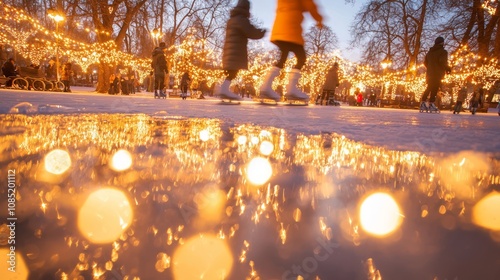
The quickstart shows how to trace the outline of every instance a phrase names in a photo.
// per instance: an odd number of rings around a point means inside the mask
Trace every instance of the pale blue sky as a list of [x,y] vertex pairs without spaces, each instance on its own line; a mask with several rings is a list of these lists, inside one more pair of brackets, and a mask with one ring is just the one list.
[[[324,16],[324,24],[332,28],[332,29],[339,39],[339,47],[344,57],[352,61],[358,61],[360,56],[359,51],[346,49],[351,38],[349,29],[354,19],[355,15],[366,0],[356,0],[354,5],[345,3],[345,0],[314,0],[320,9],[320,13]],[[270,31],[274,20],[276,4],[276,0],[250,0],[251,4],[251,12],[253,17],[263,22],[265,28]],[[306,19],[303,25],[303,29],[307,30],[310,26],[314,24],[314,20],[308,15],[306,15]],[[263,40],[269,41],[269,31]]]

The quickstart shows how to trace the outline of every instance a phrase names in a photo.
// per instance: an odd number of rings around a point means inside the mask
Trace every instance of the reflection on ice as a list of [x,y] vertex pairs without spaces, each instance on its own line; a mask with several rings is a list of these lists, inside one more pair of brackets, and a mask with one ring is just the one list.
[[273,173],[271,165],[267,159],[260,157],[256,157],[251,159],[248,165],[246,174],[247,174],[248,179],[251,183],[259,186],[265,184],[269,180]]
[[492,192],[483,198],[474,206],[473,211],[473,222],[476,224],[485,228],[500,232],[500,193],[496,192]]
[[59,149],[55,149],[46,154],[44,161],[46,171],[56,175],[59,175],[65,172],[70,168],[71,164],[71,160],[70,156],[67,151]]
[[234,257],[231,252],[225,241],[213,235],[200,235],[189,239],[181,246],[176,250],[173,256],[172,261],[174,279],[228,279],[234,261]]
[[[0,117],[0,173],[16,169],[18,253],[26,257],[31,279],[191,279],[331,279],[332,274],[341,279],[367,279],[367,275],[395,279],[431,279],[435,278],[494,279],[499,242],[496,210],[491,205],[498,204],[494,195],[487,195],[500,186],[499,155],[464,153],[436,158],[416,152],[392,151],[352,141],[336,134],[296,135],[279,128],[225,123],[219,120],[174,118],[160,112],[154,116],[109,114],[95,115],[43,115],[9,114]],[[380,192],[385,195],[374,203],[360,204],[371,194]],[[5,225],[0,225],[0,244],[6,244]],[[7,201],[1,200],[0,209],[8,209]],[[437,265],[429,265],[445,258],[450,261]],[[467,265],[462,265],[464,257],[474,259]],[[53,150],[66,152],[52,158]],[[479,244],[465,250],[462,244]],[[0,196],[8,195],[3,187]],[[101,190],[96,186],[110,186]]]
[[386,193],[374,193],[362,200],[359,212],[360,218],[360,223],[364,230],[365,230],[369,233],[380,236],[386,235],[397,229],[401,223],[401,215],[399,207],[393,197]]
[[87,239],[93,243],[111,243],[117,240],[132,222],[133,212],[127,197],[122,191],[110,188],[103,188],[91,193],[80,208],[78,215],[78,227],[82,235]]
[[126,150],[121,149],[114,153],[112,157],[110,165],[111,168],[116,171],[123,171],[129,169],[132,165],[132,155]]

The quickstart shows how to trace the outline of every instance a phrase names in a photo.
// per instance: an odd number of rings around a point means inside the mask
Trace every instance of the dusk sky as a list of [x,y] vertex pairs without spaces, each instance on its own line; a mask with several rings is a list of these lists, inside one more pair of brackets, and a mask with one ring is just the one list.
[[[339,47],[342,53],[343,57],[353,61],[359,60],[360,54],[356,49],[352,50],[347,49],[351,38],[349,29],[355,15],[365,1],[363,0],[357,0],[355,4],[346,4],[344,0],[315,0],[315,3],[319,6],[320,12],[324,17],[324,24],[332,28],[333,31],[337,36],[339,40]],[[250,0],[251,4],[251,12],[253,17],[263,22],[265,28],[269,31],[266,35],[263,40],[269,41],[269,35],[274,21],[276,5],[276,0]],[[314,20],[308,15],[306,15],[306,19],[303,25],[303,29],[307,30],[310,26],[314,24]]]

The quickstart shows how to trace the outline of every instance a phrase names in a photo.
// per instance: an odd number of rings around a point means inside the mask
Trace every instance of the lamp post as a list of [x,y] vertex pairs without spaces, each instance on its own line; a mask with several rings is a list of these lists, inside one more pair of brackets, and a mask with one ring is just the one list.
[[154,45],[157,46],[159,45],[159,38],[161,35],[161,31],[156,28],[151,31],[151,37],[152,35]]
[[64,16],[56,10],[54,9],[49,9],[48,12],[48,16],[54,20],[56,24],[56,77],[57,81],[60,81],[59,66],[59,42],[58,44],[59,38],[59,34],[58,30],[59,22],[63,20],[64,20]]
[[386,69],[392,65],[392,61],[386,58],[381,62],[381,66],[383,70],[383,81],[382,85],[381,100],[385,99],[384,98],[385,81],[385,77]]

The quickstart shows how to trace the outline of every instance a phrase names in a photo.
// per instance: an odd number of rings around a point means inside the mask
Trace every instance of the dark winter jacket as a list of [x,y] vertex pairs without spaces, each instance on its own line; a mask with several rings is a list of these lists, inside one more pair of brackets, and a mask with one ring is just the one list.
[[180,84],[184,86],[187,86],[191,80],[191,78],[190,78],[188,73],[186,71],[181,78],[181,82]]
[[338,64],[334,64],[329,70],[327,74],[323,88],[323,90],[335,90],[335,88],[339,85],[338,68]]
[[251,24],[249,18],[250,14],[249,9],[249,5],[240,5],[240,3],[246,1],[240,1],[236,7],[231,10],[229,19],[226,26],[226,33],[223,54],[223,70],[231,70],[248,69],[248,54],[247,47],[248,39],[260,39],[265,35],[265,30],[258,29]]
[[153,52],[152,55],[152,67],[155,75],[159,75],[163,74],[168,73],[168,70],[165,56],[162,48],[158,47],[156,47]]
[[457,101],[457,102],[461,101],[459,102],[464,102],[466,100],[467,96],[467,90],[465,87],[463,88],[458,92]]
[[11,60],[7,60],[9,61],[5,62],[2,68],[3,75],[6,77],[17,76],[18,74],[16,67],[13,61]]
[[424,63],[427,69],[426,75],[428,80],[441,81],[444,77],[447,72],[452,71],[448,64],[448,52],[444,48],[443,44],[437,44],[430,48],[430,49],[426,55]]

